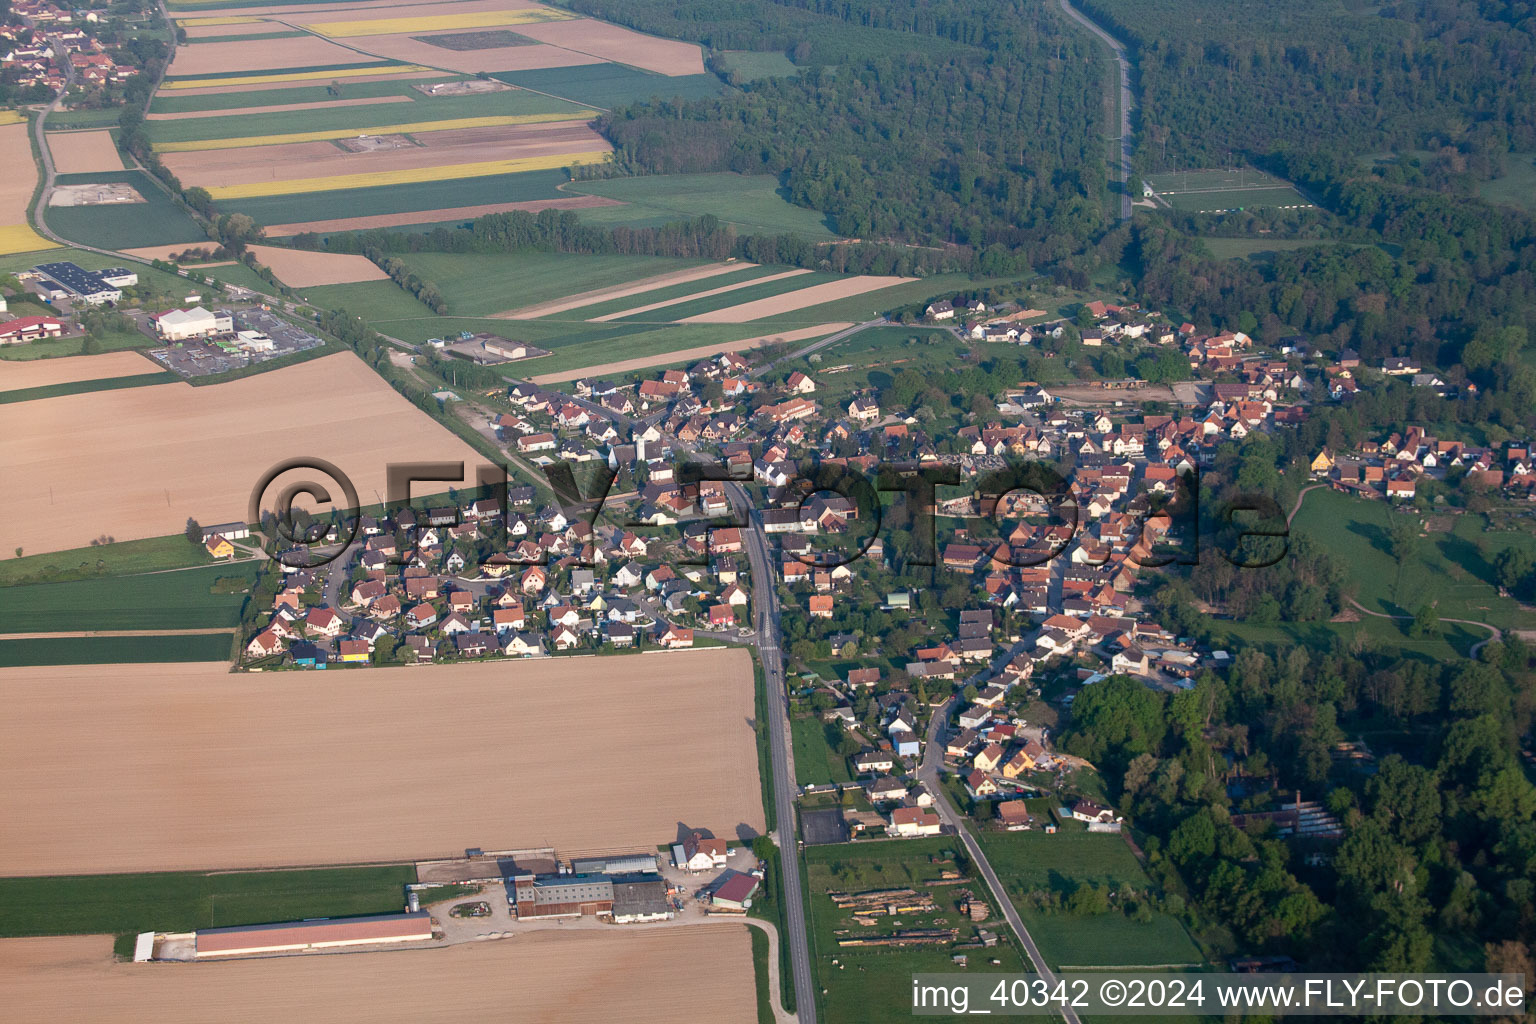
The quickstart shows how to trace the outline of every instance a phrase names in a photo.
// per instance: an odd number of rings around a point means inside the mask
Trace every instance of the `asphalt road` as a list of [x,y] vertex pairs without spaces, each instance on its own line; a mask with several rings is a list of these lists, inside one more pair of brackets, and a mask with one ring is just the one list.
[[[967,826],[965,818],[954,808],[940,784],[939,768],[943,755],[944,730],[954,699],[935,713],[930,725],[922,759],[917,774],[934,798],[936,810],[944,824],[953,826],[964,844],[971,859],[991,890],[995,902],[1024,949],[1033,969],[1050,985],[1054,985],[1054,976],[975,837]],[[1081,1024],[1073,1008],[1063,1006],[1060,1011],[1067,1024]]]
[[[815,986],[811,966],[798,857],[798,834],[794,798],[796,792],[787,711],[787,699],[782,659],[778,601],[774,586],[773,565],[764,535],[755,523],[743,531],[752,574],[757,642],[764,670],[768,716],[770,764],[773,776],[778,841],[781,853],[783,899],[786,910],[786,935],[799,1020],[804,1024],[816,1024]],[[735,512],[751,516],[751,504],[746,491],[739,484],[729,483],[726,490]]]
[[1119,140],[1121,144],[1120,184],[1121,188],[1121,221],[1130,221],[1132,214],[1132,197],[1128,189],[1131,174],[1132,158],[1132,144],[1131,123],[1135,107],[1134,97],[1130,85],[1130,65],[1125,46],[1067,0],[1058,0],[1061,9],[1070,17],[1085,27],[1110,47],[1119,69],[1120,81],[1120,103],[1121,119]]

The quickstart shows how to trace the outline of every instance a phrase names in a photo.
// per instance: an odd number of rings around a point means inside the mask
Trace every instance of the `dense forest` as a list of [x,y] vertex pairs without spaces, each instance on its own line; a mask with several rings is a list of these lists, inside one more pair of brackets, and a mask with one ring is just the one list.
[[1082,248],[1104,226],[1104,66],[1095,42],[1040,5],[993,0],[973,3],[697,3],[682,12],[670,3],[576,0],[569,6],[639,28],[723,47],[750,41],[753,49],[782,48],[804,66],[800,76],[755,82],[718,99],[636,106],[615,112],[600,124],[618,148],[616,169],[625,173],[729,170],[780,175],[794,201],[827,213],[835,230],[848,237],[996,249],[999,253],[1028,251],[1035,266],[1054,261]]
[[1231,166],[1249,155],[1300,142],[1358,156],[1376,150],[1432,148],[1431,141],[1457,146],[1471,158],[1489,162],[1508,149],[1536,149],[1536,42],[1529,4],[1507,0],[1439,0],[1372,5],[1359,0],[1295,0],[1281,5],[1252,0],[1083,0],[1082,7],[1134,47],[1145,134],[1139,154],[1144,171],[1196,166]]

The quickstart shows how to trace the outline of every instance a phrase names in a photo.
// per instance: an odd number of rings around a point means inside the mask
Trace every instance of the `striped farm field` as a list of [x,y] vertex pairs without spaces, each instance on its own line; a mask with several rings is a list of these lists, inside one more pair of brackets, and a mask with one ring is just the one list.
[[680,318],[682,323],[743,323],[801,310],[910,282],[915,279],[890,276],[855,276],[843,277],[780,294],[756,299]]
[[372,36],[539,24],[547,22],[577,20],[575,14],[542,7],[456,14],[308,23],[305,27],[314,33],[335,38],[351,38]]
[[556,187],[567,179],[563,168],[475,178],[465,178],[412,184],[354,188],[323,193],[304,193],[223,201],[221,209],[248,214],[262,224],[302,223],[340,217],[378,216],[504,202],[533,202],[562,197]]
[[483,161],[474,163],[325,177],[254,183],[209,188],[208,192],[216,200],[239,199],[429,182],[517,173],[604,162],[611,156],[607,151],[587,152],[506,160]]
[[469,128],[495,127],[568,121],[589,121],[599,116],[594,110],[578,110],[571,112],[557,112],[534,114],[472,117],[377,126],[359,129],[339,129],[258,136],[156,143],[153,148],[160,153],[188,152],[257,147],[315,141],[324,141],[358,137],[362,135],[414,134]]
[[243,74],[225,77],[209,77],[168,80],[162,83],[161,89],[172,91],[205,88],[220,88],[290,82],[323,81],[346,78],[362,78],[385,75],[429,73],[432,69],[416,65],[378,64],[327,70],[316,70],[247,75]]
[[845,276],[805,270],[791,270],[780,268],[780,272],[729,290],[711,288],[674,300],[645,304],[634,309],[599,318],[603,320],[632,320],[637,322],[658,323],[686,322],[692,318],[730,307],[735,307],[780,296],[788,296],[808,291],[815,287],[849,280]]

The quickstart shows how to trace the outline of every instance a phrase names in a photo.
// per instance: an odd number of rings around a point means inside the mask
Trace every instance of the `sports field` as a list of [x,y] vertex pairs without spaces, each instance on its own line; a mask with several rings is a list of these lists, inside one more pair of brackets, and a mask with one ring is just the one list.
[[[253,867],[423,859],[458,855],[466,847],[502,849],[550,845],[565,853],[651,847],[676,840],[680,823],[736,839],[764,830],[755,741],[752,663],[740,649],[628,656],[619,672],[613,659],[574,658],[327,673],[322,686],[306,673],[230,675],[223,664],[128,666],[106,677],[96,670],[64,667],[0,671],[0,696],[8,710],[0,731],[0,765],[15,784],[0,794],[0,861],[14,875]],[[575,785],[572,772],[593,756],[611,768]],[[555,721],[580,722],[581,742],[574,747]],[[445,799],[445,793],[473,791],[473,799]],[[89,765],[78,760],[78,749],[94,751]]]
[[619,1020],[645,1024],[670,1024],[684,1005],[689,1016],[723,1024],[753,1024],[757,1020],[752,953],[747,927],[736,922],[672,928],[533,931],[512,940],[362,954],[261,958],[206,964],[148,965],[112,961],[109,936],[77,936],[10,939],[0,942],[0,997],[18,1020],[69,1020],[83,1024],[109,1024],[153,1020],[163,1024],[201,1024],[209,1020],[280,1024],[319,1019],[338,1024],[415,1024],[484,1018],[488,1007],[506,1008],[508,1019],[596,1024]]
[[1175,209],[1188,212],[1223,213],[1266,207],[1286,209],[1312,209],[1311,204],[1285,180],[1251,168],[1167,172],[1156,174],[1143,180],[1161,199]]
[[225,383],[195,388],[183,383],[72,396],[0,406],[0,432],[9,442],[0,453],[0,537],[0,551],[20,546],[32,553],[79,547],[102,534],[121,540],[169,535],[182,529],[189,516],[206,523],[245,520],[251,490],[269,466],[298,455],[326,458],[351,475],[363,500],[383,491],[386,464],[404,459],[478,462],[475,451],[412,406],[351,353],[341,353]]

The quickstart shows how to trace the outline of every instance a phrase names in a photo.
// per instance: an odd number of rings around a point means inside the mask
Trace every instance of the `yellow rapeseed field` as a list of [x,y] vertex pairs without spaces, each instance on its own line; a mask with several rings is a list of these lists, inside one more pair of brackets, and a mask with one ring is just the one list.
[[411,64],[399,65],[383,65],[331,70],[272,73],[262,73],[243,76],[215,78],[194,78],[163,81],[161,90],[170,90],[215,87],[229,87],[258,84],[375,76],[379,75],[429,72],[433,69]]
[[552,169],[581,164],[600,163],[610,158],[606,150],[513,159],[455,164],[441,166],[280,181],[270,181],[224,186],[209,187],[208,191],[215,200],[231,200],[303,193],[321,192],[477,177]]
[[447,130],[505,126],[566,121],[590,121],[599,115],[594,109],[522,115],[485,116],[378,126],[358,129],[321,130],[306,132],[231,138],[157,143],[153,148],[159,153],[193,152],[344,139],[363,135],[416,134]]
[[0,110],[0,126],[15,124],[20,123],[27,120],[25,116],[18,111],[11,109]]
[[576,19],[579,15],[541,7],[505,11],[371,20],[314,23],[305,27],[310,31],[322,35],[340,38],[498,27]]
[[56,243],[50,241],[37,234],[27,223],[5,226],[0,226],[0,255],[8,255],[57,248]]

